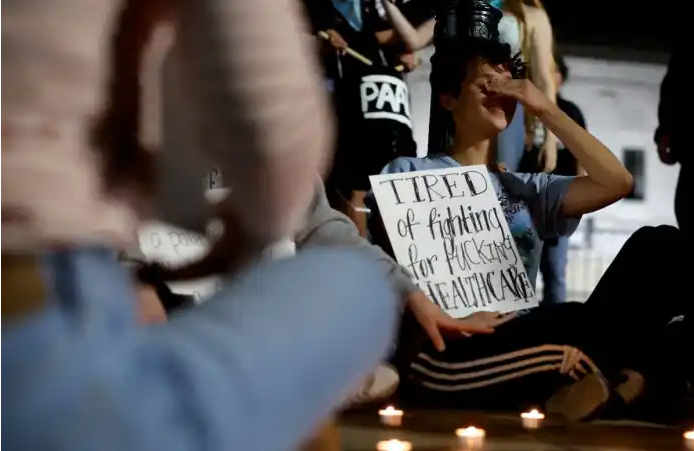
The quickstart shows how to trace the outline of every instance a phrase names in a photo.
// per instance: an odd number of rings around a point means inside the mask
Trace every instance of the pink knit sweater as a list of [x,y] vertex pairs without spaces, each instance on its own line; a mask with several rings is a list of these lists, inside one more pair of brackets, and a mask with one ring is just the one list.
[[[233,205],[243,225],[268,244],[294,232],[312,198],[316,172],[324,170],[331,141],[331,129],[326,99],[320,88],[317,67],[304,34],[296,0],[179,0],[177,31],[182,71],[190,104],[192,124],[201,139],[201,148],[190,151],[188,157],[222,169],[234,188]],[[129,205],[103,192],[96,158],[86,139],[91,121],[102,105],[107,77],[104,57],[120,1],[116,0],[11,0],[2,4],[3,77],[2,99],[2,250],[18,251],[54,245],[99,243],[121,246],[133,241],[138,221]]]

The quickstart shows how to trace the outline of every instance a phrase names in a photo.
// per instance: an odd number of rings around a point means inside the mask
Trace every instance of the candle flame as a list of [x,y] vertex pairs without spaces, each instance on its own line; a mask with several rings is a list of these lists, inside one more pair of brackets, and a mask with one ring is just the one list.
[[683,435],[686,440],[694,440],[694,430],[688,430],[690,431],[686,431]]
[[521,414],[522,419],[523,418],[530,419],[544,419],[545,415],[540,412],[536,409],[532,409],[530,412],[526,412]]
[[390,439],[392,440],[382,441],[377,443],[377,451],[409,451],[413,448],[410,442],[402,441],[394,439]]
[[473,426],[468,426],[470,427],[457,429],[455,432],[458,437],[470,438],[483,437],[485,436],[485,430],[477,428]]
[[401,410],[396,409],[392,406],[388,406],[384,409],[379,411],[379,415],[386,416],[398,416],[403,415],[403,411]]

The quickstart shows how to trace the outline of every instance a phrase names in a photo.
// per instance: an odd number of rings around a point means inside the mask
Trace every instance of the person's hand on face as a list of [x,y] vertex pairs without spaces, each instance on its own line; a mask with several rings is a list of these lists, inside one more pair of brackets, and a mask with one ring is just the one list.
[[454,116],[458,117],[457,123],[463,124],[472,131],[485,135],[497,134],[507,128],[515,113],[517,102],[510,97],[498,95],[488,89],[492,81],[498,78],[511,78],[510,72],[501,66],[493,66],[487,63],[478,61],[469,64],[467,77],[463,84],[460,96],[452,102],[447,98],[449,105],[447,109],[453,111]]
[[657,144],[657,151],[660,159],[663,163],[667,165],[671,165],[676,164],[677,160],[671,151],[670,144],[670,140],[668,134],[662,134],[659,138]]
[[451,317],[429,299],[420,291],[409,293],[407,300],[408,306],[419,323],[431,340],[436,349],[440,352],[445,351],[445,346],[444,335],[455,334],[469,336],[473,334],[488,334],[493,333],[494,327],[489,325],[494,323],[485,318],[483,322],[476,318],[469,317],[462,319],[456,319]]
[[486,87],[487,91],[495,95],[514,99],[520,102],[530,114],[540,117],[552,107],[552,102],[531,82],[527,79],[513,79],[501,77],[494,77]]

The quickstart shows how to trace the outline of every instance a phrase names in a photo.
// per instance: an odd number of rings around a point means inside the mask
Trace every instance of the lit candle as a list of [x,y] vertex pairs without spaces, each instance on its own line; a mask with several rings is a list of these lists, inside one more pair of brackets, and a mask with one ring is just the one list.
[[412,447],[411,442],[402,441],[394,439],[390,439],[392,440],[382,441],[377,443],[377,451],[411,451]]
[[473,426],[468,426],[470,427],[457,429],[455,432],[459,440],[459,442],[462,446],[461,450],[470,451],[475,451],[483,449],[486,433],[484,430]]
[[533,409],[529,412],[525,412],[521,414],[522,421],[523,423],[523,427],[527,429],[536,429],[540,427],[542,421],[546,416],[540,412],[536,409]]
[[687,449],[694,450],[694,430],[686,431],[683,435],[684,441],[687,448]]
[[392,406],[389,406],[379,411],[379,415],[382,423],[386,425],[396,427],[402,425],[403,411],[396,409]]

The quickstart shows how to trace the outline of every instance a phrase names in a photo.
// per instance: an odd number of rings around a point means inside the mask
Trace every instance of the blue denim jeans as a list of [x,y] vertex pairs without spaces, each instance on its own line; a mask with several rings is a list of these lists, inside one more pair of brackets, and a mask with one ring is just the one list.
[[129,276],[111,251],[103,249],[87,248],[48,254],[42,260],[47,297],[43,311],[2,326],[2,388],[5,395],[2,428],[7,450],[121,451],[154,450],[291,450],[327,416],[354,384],[380,361],[389,345],[396,315],[396,295],[379,265],[354,250],[323,249],[307,251],[292,259],[259,265],[240,275],[203,305],[172,317],[168,324],[144,327],[135,323],[135,295]]
[[517,172],[525,150],[525,133],[524,110],[520,102],[517,106],[515,114],[509,126],[498,135],[497,142],[497,161],[504,164],[508,172]]
[[566,302],[567,293],[566,274],[568,259],[569,237],[560,237],[556,239],[545,241],[543,247],[540,264],[540,270],[543,278],[544,286],[544,292],[542,301],[542,305],[555,304]]

